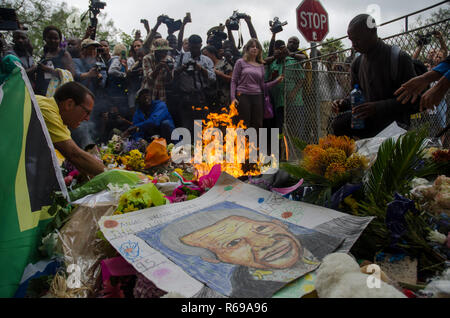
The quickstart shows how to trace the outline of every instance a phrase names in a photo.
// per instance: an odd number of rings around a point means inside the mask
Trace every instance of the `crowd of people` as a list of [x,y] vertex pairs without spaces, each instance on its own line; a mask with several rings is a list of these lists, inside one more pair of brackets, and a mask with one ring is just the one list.
[[[242,120],[246,127],[261,128],[284,127],[284,104],[294,102],[298,106],[304,105],[304,96],[311,89],[305,72],[294,82],[283,83],[286,67],[295,63],[304,69],[312,69],[308,54],[300,49],[300,40],[293,35],[286,44],[283,40],[276,40],[277,31],[273,31],[267,58],[263,59],[263,50],[249,16],[245,14],[241,17],[247,24],[252,37],[240,51],[236,45],[231,20],[210,29],[205,43],[197,33],[184,38],[184,28],[192,20],[188,13],[179,27],[178,34],[168,24],[168,35],[165,40],[157,30],[168,17],[161,14],[152,30],[146,22],[146,38],[137,32],[130,48],[119,42],[112,48],[106,39],[95,40],[91,38],[93,30],[90,26],[83,39],[74,38],[64,39],[61,30],[49,25],[43,30],[44,54],[37,63],[33,57],[33,49],[25,31],[14,31],[12,47],[8,53],[18,57],[26,71],[44,114],[59,114],[70,131],[71,140],[82,150],[92,145],[106,142],[117,132],[137,139],[159,135],[170,141],[174,127],[185,127],[193,133],[194,119],[205,119],[209,112],[219,112],[234,102],[239,114],[237,120]],[[332,125],[335,134],[362,138],[374,136],[394,120],[408,127],[411,114],[419,111],[419,94],[428,87],[430,78],[436,81],[445,75],[442,83],[430,89],[442,93],[448,85],[448,72],[443,71],[449,64],[443,60],[448,54],[442,34],[436,33],[443,49],[429,53],[428,69],[419,74],[417,60],[421,46],[412,57],[403,51],[393,53],[393,48],[378,37],[376,27],[369,27],[367,23],[370,16],[362,13],[349,23],[348,34],[353,46],[353,54],[347,62],[348,68],[335,62],[337,55],[333,55],[323,64],[326,71],[351,72],[351,87],[358,84],[363,92],[366,102],[350,111],[350,98],[335,100],[333,110],[340,115],[335,118]],[[68,126],[63,113],[75,111],[72,106],[79,106],[77,121]],[[350,124],[352,116],[367,121],[364,129],[353,129]],[[433,75],[426,77],[427,84],[417,93],[416,75],[426,76],[426,71]],[[273,118],[264,115],[268,97],[273,107]],[[446,111],[447,105],[434,97],[433,101]],[[59,126],[56,131],[62,132],[66,141],[68,131]],[[422,107],[431,108],[435,106],[423,101]],[[60,147],[66,155],[72,155],[65,147]],[[79,98],[74,104],[67,101],[75,99],[74,94]],[[334,94],[335,98],[342,97],[342,92]],[[83,85],[74,87],[73,82]],[[86,99],[80,101],[80,94]],[[76,90],[71,96],[70,89]],[[57,137],[54,142],[62,142]]]
[[156,134],[171,140],[171,131],[176,127],[186,127],[192,132],[194,119],[205,119],[208,112],[219,112],[233,101],[239,106],[239,119],[248,127],[263,128],[263,111],[264,95],[272,87],[275,92],[275,100],[281,99],[281,85],[277,85],[283,80],[280,67],[265,70],[265,65],[277,65],[286,58],[300,60],[307,58],[306,54],[299,54],[299,38],[291,37],[287,47],[282,40],[271,42],[272,56],[265,61],[262,58],[262,49],[249,15],[242,16],[249,28],[252,37],[241,53],[236,46],[230,21],[208,30],[206,43],[196,34],[183,38],[185,25],[191,22],[189,14],[184,18],[177,37],[169,26],[167,39],[163,39],[158,30],[167,17],[161,14],[152,30],[145,23],[147,35],[144,39],[138,31],[129,49],[122,43],[115,44],[112,50],[106,39],[98,41],[91,39],[93,29],[89,27],[83,39],[73,38],[65,39],[58,27],[48,26],[43,30],[44,54],[37,63],[34,59],[32,47],[25,31],[20,30],[14,31],[12,48],[8,53],[18,57],[26,71],[36,95],[53,97],[57,88],[71,81],[82,83],[95,97],[95,106],[87,121],[83,121],[79,127],[71,130],[72,139],[82,148],[98,143],[107,142],[114,132],[119,131],[137,138],[148,138]]

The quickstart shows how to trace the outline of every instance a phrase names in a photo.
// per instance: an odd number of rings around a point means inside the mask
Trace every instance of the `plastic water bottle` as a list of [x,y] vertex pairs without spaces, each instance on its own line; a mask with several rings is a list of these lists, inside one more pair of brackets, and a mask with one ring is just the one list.
[[[352,90],[350,95],[351,99],[351,104],[352,110],[357,106],[361,105],[365,102],[363,94],[358,84],[355,84],[354,89]],[[365,128],[365,124],[363,119],[356,119],[352,113],[351,127],[354,129],[363,129]]]

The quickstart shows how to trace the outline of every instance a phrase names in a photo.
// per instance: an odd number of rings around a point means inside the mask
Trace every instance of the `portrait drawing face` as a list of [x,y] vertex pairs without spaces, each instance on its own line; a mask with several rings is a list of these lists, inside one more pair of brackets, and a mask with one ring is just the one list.
[[183,243],[188,245],[207,249],[214,253],[220,261],[233,264],[262,269],[284,269],[293,266],[302,256],[302,246],[296,237],[290,232],[285,224],[277,220],[267,221],[258,221],[242,216],[229,216],[219,221],[214,224],[200,229],[180,238]]

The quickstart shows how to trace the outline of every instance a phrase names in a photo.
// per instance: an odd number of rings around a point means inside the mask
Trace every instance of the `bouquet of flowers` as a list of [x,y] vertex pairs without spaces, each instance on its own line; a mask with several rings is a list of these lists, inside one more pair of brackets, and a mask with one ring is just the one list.
[[114,214],[122,214],[149,208],[153,206],[159,206],[168,203],[168,201],[159,191],[153,183],[149,183],[130,190],[121,195],[119,202],[118,208]]
[[355,152],[355,141],[346,136],[338,137],[331,135],[320,139],[318,144],[307,145],[303,150],[303,159],[297,164],[282,164],[281,167],[295,177],[304,179],[306,185],[312,186],[313,190],[305,200],[314,203],[328,206],[332,193],[347,183],[360,183],[362,179],[364,172],[368,167],[369,160],[365,157]]

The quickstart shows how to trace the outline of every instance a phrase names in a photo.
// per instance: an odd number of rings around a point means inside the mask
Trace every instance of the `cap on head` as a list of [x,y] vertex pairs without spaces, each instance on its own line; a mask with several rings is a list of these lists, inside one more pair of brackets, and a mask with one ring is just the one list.
[[159,51],[164,50],[168,51],[173,49],[169,46],[169,42],[166,40],[162,38],[160,38],[155,40],[154,39],[153,46],[153,51]]
[[89,46],[93,46],[100,47],[101,45],[100,43],[96,41],[89,38],[87,39],[86,39],[81,42],[81,46],[83,49],[89,47]]

